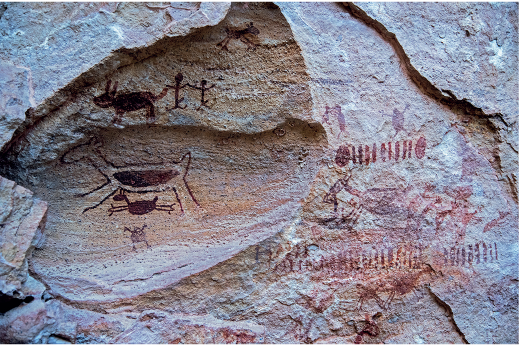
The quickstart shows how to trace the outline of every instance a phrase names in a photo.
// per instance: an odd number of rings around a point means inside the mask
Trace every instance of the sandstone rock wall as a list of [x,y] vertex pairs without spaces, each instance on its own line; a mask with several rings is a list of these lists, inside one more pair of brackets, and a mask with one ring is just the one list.
[[0,227],[1,263],[0,270],[0,339],[4,342],[72,343],[518,343],[517,140],[517,4],[317,3],[156,3],[65,4],[5,3],[0,14],[1,45],[0,136]]

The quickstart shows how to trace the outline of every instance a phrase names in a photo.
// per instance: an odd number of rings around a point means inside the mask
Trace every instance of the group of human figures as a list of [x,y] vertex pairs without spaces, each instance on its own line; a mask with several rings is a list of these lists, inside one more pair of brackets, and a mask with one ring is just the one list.
[[191,88],[196,89],[201,91],[201,105],[195,110],[200,110],[203,106],[207,107],[208,100],[205,100],[205,92],[216,86],[214,84],[208,87],[208,83],[206,80],[202,80],[199,86],[186,83],[182,85],[183,78],[183,74],[179,72],[175,77],[175,85],[167,85],[167,87],[175,90],[175,106],[170,110],[179,108],[184,110],[188,105],[181,106],[180,103],[184,101],[184,97],[179,98],[180,94],[180,90],[187,86]]

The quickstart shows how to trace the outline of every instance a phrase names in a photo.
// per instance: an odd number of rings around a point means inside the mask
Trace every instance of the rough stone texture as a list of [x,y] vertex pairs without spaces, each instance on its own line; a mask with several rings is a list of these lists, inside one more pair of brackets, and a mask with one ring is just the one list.
[[[91,56],[81,53],[84,43],[67,48],[88,61],[82,70],[76,65],[48,83],[61,83],[36,97],[27,91],[35,72],[50,62],[23,65],[6,58],[4,99],[6,142],[0,158],[0,173],[33,191],[37,198],[48,203],[45,240],[29,260],[31,276],[27,276],[27,264],[44,212],[24,220],[3,255],[16,252],[22,275],[6,277],[4,287],[15,287],[20,293],[17,306],[0,315],[0,341],[11,342],[76,343],[518,343],[517,138],[517,4],[234,3],[230,5],[156,4],[52,4],[63,11],[53,13],[67,29],[72,22],[95,23],[101,46],[117,22],[123,40]],[[16,25],[11,16],[29,7],[28,16],[48,16],[38,4],[8,5],[0,22],[5,27]],[[16,190],[34,205],[32,194],[4,178],[0,203],[9,203]],[[48,40],[49,50],[64,47],[65,40]],[[22,40],[8,36],[2,43],[12,48]],[[78,37],[88,40],[90,33],[79,30]],[[23,50],[18,59],[28,59],[31,54]]]
[[[7,179],[0,177],[0,279],[0,291],[4,294],[8,294],[12,296],[14,292],[19,291],[27,279],[28,271],[28,264],[27,260],[35,247],[43,243],[43,232],[45,223],[44,218],[47,208],[47,203],[38,199],[33,197],[33,193],[26,189]],[[22,294],[19,298],[24,300],[25,296]]]
[[141,314],[136,322],[123,333],[117,336],[112,342],[117,343],[140,343],[144,344],[175,343],[186,343],[190,344],[201,343],[225,344],[232,343],[263,343],[265,331],[263,327],[255,324],[242,322],[231,322],[221,321],[211,316],[203,316],[171,315],[161,311],[146,311]]
[[[87,72],[94,67],[97,72],[114,70],[128,63],[129,58],[120,53],[127,49],[144,48],[166,37],[183,36],[199,28],[216,24],[222,20],[228,11],[230,3],[221,3],[178,4],[178,8],[174,6],[155,7],[161,4],[129,3],[8,3],[0,17],[0,68],[2,85],[10,85],[0,91],[0,108],[2,124],[2,132],[0,148],[9,140],[12,129],[25,119],[25,112],[31,107],[35,109],[47,99],[52,97],[63,98],[59,91],[72,82],[91,83],[92,76]],[[105,66],[105,59],[110,59],[110,66]]]

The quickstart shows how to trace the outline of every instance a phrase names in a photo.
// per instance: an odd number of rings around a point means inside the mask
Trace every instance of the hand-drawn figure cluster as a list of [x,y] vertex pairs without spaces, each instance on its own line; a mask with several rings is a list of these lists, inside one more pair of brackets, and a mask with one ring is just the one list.
[[124,227],[124,229],[123,233],[127,231],[130,232],[130,238],[132,242],[132,246],[134,251],[137,251],[135,244],[143,242],[146,243],[147,248],[151,248],[152,247],[148,244],[144,230],[147,226],[145,223],[141,228],[136,227],[135,226],[133,231],[128,227]]
[[116,116],[113,121],[115,123],[120,123],[124,114],[124,113],[141,109],[146,108],[147,112],[146,114],[148,122],[155,122],[155,116],[154,103],[158,100],[162,99],[168,93],[168,88],[164,88],[160,94],[156,96],[149,92],[135,92],[127,93],[116,96],[115,95],[117,91],[118,83],[116,80],[112,91],[110,91],[111,81],[110,79],[106,85],[104,94],[93,98],[93,102],[98,106],[102,108],[107,108],[111,107],[115,108]]
[[247,50],[251,49],[252,50],[256,50],[256,45],[250,39],[245,36],[250,35],[257,36],[261,32],[257,28],[253,26],[253,22],[250,22],[250,24],[247,24],[245,29],[230,28],[228,27],[225,28],[226,35],[227,35],[225,39],[217,44],[217,46],[221,46],[221,49],[228,51],[227,45],[231,40],[235,39],[239,40],[247,45]]
[[[119,195],[113,197],[115,201],[125,201],[127,205],[109,208],[110,216],[115,212],[127,210],[130,214],[141,215],[156,210],[169,212],[173,210],[172,205],[156,205],[158,197],[150,201],[142,201],[130,202],[123,192],[140,194],[151,192],[173,191],[182,213],[184,210],[176,188],[179,184],[183,184],[195,205],[200,206],[188,184],[187,177],[191,162],[191,153],[187,152],[177,161],[127,166],[117,166],[106,158],[100,149],[103,145],[102,141],[96,137],[92,137],[87,143],[81,144],[70,149],[59,159],[62,164],[71,164],[83,160],[93,167],[105,178],[106,182],[77,197],[83,197],[95,193],[100,196],[100,201],[94,205],[84,209],[83,213],[96,208],[119,190]],[[80,155],[85,147],[92,149],[84,155]],[[75,156],[80,153],[79,157]],[[141,167],[146,169],[139,169]]]
[[183,73],[178,73],[175,77],[175,85],[167,85],[157,97],[150,92],[134,92],[122,94],[116,96],[118,86],[118,82],[116,81],[112,90],[110,90],[112,80],[108,81],[105,88],[105,93],[93,98],[93,103],[102,108],[108,108],[113,107],[116,113],[113,123],[120,124],[125,113],[146,108],[147,123],[153,123],[155,120],[155,108],[154,103],[167,95],[169,89],[175,90],[175,106],[169,110],[180,109],[185,109],[187,105],[181,106],[180,103],[184,101],[184,97],[180,98],[180,90],[187,86],[193,89],[201,90],[201,97],[200,106],[196,109],[197,111],[204,107],[211,108],[207,105],[206,92],[216,86],[215,84],[207,88],[207,80],[202,80],[200,86],[188,84],[181,85],[184,78]]
[[345,117],[343,113],[342,114],[341,106],[337,104],[333,107],[325,106],[325,112],[322,117],[324,123],[331,125],[328,121],[330,120],[330,116],[335,116],[337,119],[339,125],[339,129],[340,131],[337,137],[338,139],[345,130],[346,128]]
[[[387,227],[394,228],[397,222],[404,222],[400,227],[407,235],[414,234],[420,229],[422,224],[427,223],[426,218],[430,218],[430,223],[434,222],[436,237],[441,238],[447,234],[454,234],[457,241],[463,242],[467,228],[470,223],[482,222],[481,218],[476,216],[481,208],[473,208],[468,200],[472,193],[472,186],[444,187],[442,196],[433,192],[434,186],[426,184],[423,191],[415,190],[412,184],[403,189],[397,188],[373,188],[360,191],[349,185],[351,174],[337,180],[323,198],[323,203],[334,204],[334,210],[331,217],[318,219],[318,223],[328,228],[352,230],[361,215],[365,211],[378,216],[389,217],[394,221]],[[354,197],[345,203],[353,209],[348,213],[343,213],[344,208],[339,212],[339,201],[337,196],[342,190]],[[499,222],[505,222],[499,218],[486,224],[485,229],[489,229]],[[502,214],[504,218],[509,214]]]
[[181,85],[184,78],[183,74],[179,72],[175,77],[175,86],[167,85],[167,87],[175,90],[175,107],[168,110],[173,110],[179,108],[184,110],[187,106],[186,104],[184,107],[180,106],[180,102],[184,101],[184,97],[179,98],[179,93],[181,89],[187,86],[191,88],[196,89],[201,91],[201,97],[200,106],[196,109],[197,111],[201,109],[201,107],[205,107],[210,108],[207,104],[209,100],[205,100],[205,92],[215,87],[215,84],[207,88],[207,80],[202,80],[199,87],[195,85],[192,85],[188,83]]
[[404,113],[409,109],[410,105],[406,103],[405,109],[401,112],[396,108],[394,108],[393,113],[394,114],[386,114],[382,111],[378,111],[384,116],[388,116],[392,118],[392,125],[396,132],[395,137],[399,132],[404,130]]
[[[346,166],[350,161],[354,164],[363,164],[368,165],[377,161],[377,145],[375,142],[370,150],[370,146],[366,145],[341,145],[337,151],[335,159],[336,164],[340,167]],[[380,146],[380,151],[378,155],[383,162],[394,160],[396,162],[401,158],[403,160],[412,158],[413,145],[412,140],[407,141],[405,139],[402,143],[402,156],[400,157],[400,142],[394,142],[394,152],[392,142],[388,142],[386,148],[386,143],[382,143]],[[420,137],[416,142],[414,149],[415,155],[418,159],[422,159],[425,155],[426,141],[424,137]]]
[[[334,205],[334,209],[333,216],[329,218],[319,219],[318,223],[329,228],[347,229],[351,230],[358,220],[364,209],[374,215],[390,216],[394,216],[399,219],[406,219],[406,233],[416,231],[419,227],[424,215],[430,210],[426,207],[420,213],[414,210],[405,206],[409,193],[413,190],[411,185],[404,189],[394,188],[374,188],[368,189],[362,192],[350,186],[349,181],[351,178],[351,174],[347,177],[339,178],[324,197],[322,202]],[[352,210],[347,214],[338,215],[338,201],[337,194],[343,190],[353,196],[357,197],[358,201],[351,199],[348,203],[352,206]]]

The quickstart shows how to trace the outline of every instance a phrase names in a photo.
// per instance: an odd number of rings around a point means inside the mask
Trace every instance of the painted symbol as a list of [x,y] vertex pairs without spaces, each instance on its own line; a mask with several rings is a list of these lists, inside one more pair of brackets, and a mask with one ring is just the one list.
[[[400,160],[404,161],[412,158],[413,144],[413,140],[403,140],[401,144],[399,141],[378,144],[373,143],[373,145],[353,144],[340,145],[336,153],[335,162],[340,167],[347,166],[350,160],[353,164],[366,165],[377,162],[377,158],[383,162],[394,160],[396,162]],[[416,142],[414,149],[416,158],[421,159],[425,157],[426,144],[426,140],[424,137],[420,137]],[[402,155],[400,155],[400,148],[402,148]],[[379,147],[381,151],[377,151]]]
[[483,232],[484,233],[488,231],[497,226],[499,226],[505,223],[504,219],[511,213],[507,212],[498,211],[499,215],[499,217],[491,221],[485,225]]
[[211,89],[211,88],[215,87],[215,85],[214,83],[211,87],[207,87],[207,82],[206,80],[202,80],[201,82],[201,86],[199,87],[195,85],[191,85],[189,84],[188,83],[189,87],[199,90],[201,90],[201,105],[196,109],[197,111],[201,109],[201,107],[205,107],[211,108],[207,106],[207,104],[208,100],[205,100],[205,92]]
[[401,112],[396,108],[394,108],[392,116],[391,114],[386,114],[382,111],[379,112],[384,116],[388,116],[392,118],[392,125],[396,132],[395,137],[399,132],[404,130],[404,116],[405,112],[409,109],[410,105],[406,103],[405,109]]
[[[130,167],[126,166],[117,166],[107,159],[100,149],[103,144],[101,140],[96,137],[92,137],[87,143],[76,146],[69,150],[60,158],[60,163],[69,164],[83,160],[87,161],[94,168],[107,180],[102,184],[85,193],[79,194],[78,197],[84,197],[94,193],[100,196],[100,201],[94,205],[84,209],[83,213],[89,210],[96,208],[113,195],[119,190],[129,193],[137,193],[162,192],[171,190],[174,192],[182,214],[184,211],[182,204],[177,192],[177,187],[183,185],[190,196],[192,201],[198,206],[200,206],[187,182],[187,177],[191,162],[191,152],[185,153],[179,161],[174,161],[163,163],[134,165]],[[89,152],[85,153],[82,150],[86,147],[92,148]],[[138,169],[141,167],[145,169]],[[123,197],[117,197],[123,199]]]
[[260,32],[257,28],[253,26],[253,22],[249,23],[251,24],[247,24],[245,29],[238,30],[236,29],[231,29],[227,27],[224,29],[227,35],[225,39],[216,45],[222,47],[222,50],[228,51],[227,44],[233,39],[237,39],[244,43],[248,46],[247,49],[256,50],[256,45],[245,36],[250,35],[258,36]]
[[325,112],[322,117],[324,122],[328,124],[331,116],[335,116],[337,119],[339,125],[339,129],[340,131],[337,138],[339,138],[342,133],[344,132],[346,127],[345,118],[344,114],[342,113],[341,106],[337,104],[332,108],[332,107],[325,106]]
[[175,82],[176,82],[174,86],[168,85],[167,86],[167,87],[175,90],[175,106],[171,110],[179,108],[184,109],[188,106],[184,105],[183,107],[179,104],[184,101],[184,97],[183,97],[179,99],[179,93],[181,89],[189,85],[188,84],[188,83],[181,85],[181,83],[184,77],[183,77],[182,73],[178,73],[175,77]]
[[119,206],[115,206],[111,205],[111,207],[108,211],[110,217],[115,212],[120,212],[128,210],[129,213],[133,215],[143,215],[151,212],[155,210],[160,211],[167,211],[170,215],[172,210],[174,212],[173,205],[157,205],[158,197],[156,196],[152,201],[143,200],[134,202],[130,202],[128,198],[124,193],[124,190],[121,189],[120,193],[113,197],[114,201],[125,201],[127,205]]
[[123,233],[127,231],[130,232],[130,238],[132,242],[133,250],[137,252],[135,244],[142,242],[146,242],[147,248],[151,248],[146,239],[146,235],[143,229],[147,227],[146,223],[140,228],[136,227],[135,226],[133,231],[128,227],[124,227],[124,229]]
[[123,115],[127,112],[138,110],[146,107],[146,116],[148,122],[155,122],[155,116],[154,103],[166,96],[169,88],[164,88],[160,94],[156,96],[149,92],[132,92],[115,96],[116,92],[117,92],[118,82],[115,82],[112,92],[110,91],[111,83],[111,79],[106,83],[105,93],[99,96],[93,98],[93,102],[98,106],[102,108],[107,108],[111,107],[115,108],[116,116],[113,121],[115,123],[120,123]]

